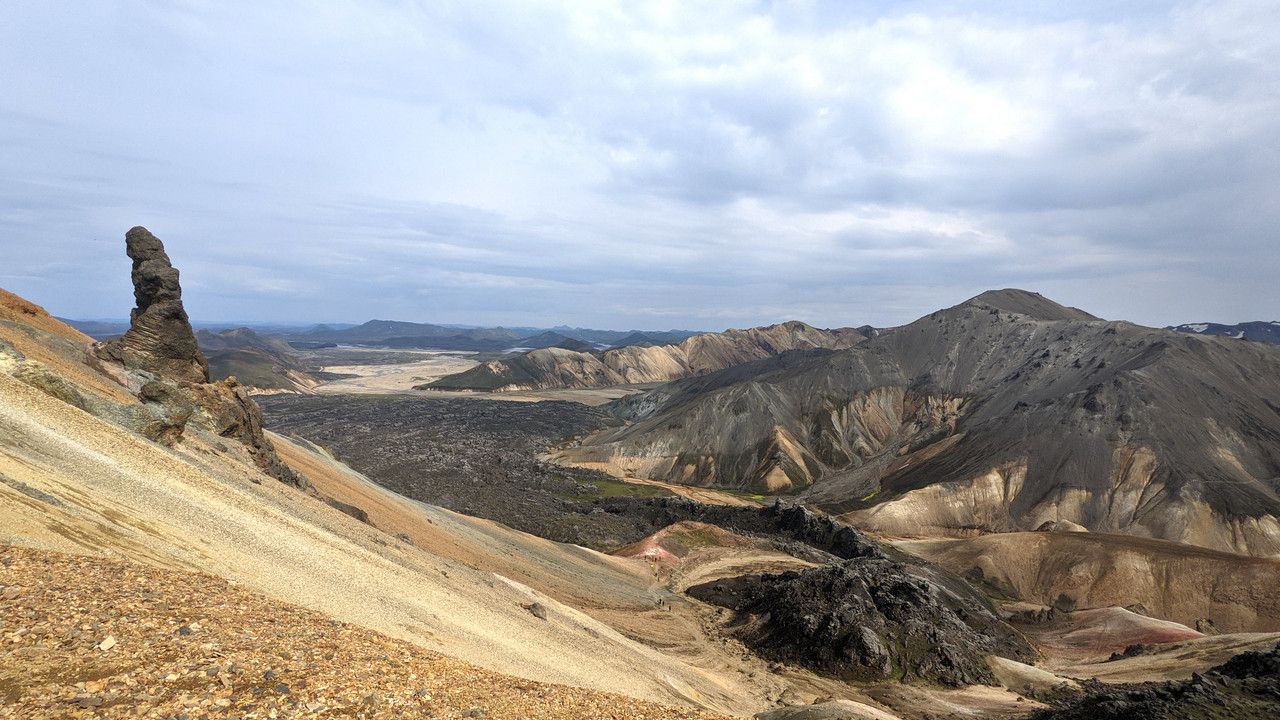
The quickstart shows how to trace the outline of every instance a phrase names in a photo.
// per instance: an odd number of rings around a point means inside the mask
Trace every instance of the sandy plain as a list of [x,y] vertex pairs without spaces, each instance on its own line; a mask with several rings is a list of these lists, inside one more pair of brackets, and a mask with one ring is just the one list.
[[404,350],[342,347],[315,351],[301,351],[297,354],[309,364],[326,372],[354,377],[331,380],[315,388],[314,392],[324,394],[399,394],[460,396],[523,402],[535,402],[545,400],[564,400],[593,406],[603,404],[626,395],[651,389],[659,383],[623,385],[594,388],[514,391],[497,393],[465,391],[422,391],[414,388],[442,377],[464,371],[492,358],[493,354],[464,351]]
[[[324,372],[356,376],[330,381],[315,388],[315,392],[326,394],[361,394],[412,393],[414,386],[433,381],[441,377],[470,369],[479,363],[477,353],[460,351],[415,350],[398,350],[393,353],[381,349],[341,348],[342,354],[299,353],[311,363],[319,364]],[[328,359],[338,360],[335,364],[322,363]]]

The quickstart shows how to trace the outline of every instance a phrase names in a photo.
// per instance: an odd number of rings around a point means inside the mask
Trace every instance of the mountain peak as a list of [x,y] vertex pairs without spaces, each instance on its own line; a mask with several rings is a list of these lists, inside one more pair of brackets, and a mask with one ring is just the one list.
[[1064,306],[1046,298],[1038,293],[1012,288],[987,291],[966,301],[963,305],[988,307],[1007,312],[1024,315],[1040,321],[1087,321],[1101,319],[1077,308]]

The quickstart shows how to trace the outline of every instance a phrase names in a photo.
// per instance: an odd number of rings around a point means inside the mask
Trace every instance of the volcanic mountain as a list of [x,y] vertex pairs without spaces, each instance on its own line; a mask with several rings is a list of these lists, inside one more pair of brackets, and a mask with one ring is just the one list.
[[612,385],[659,382],[701,375],[791,350],[816,348],[839,349],[852,347],[866,338],[854,329],[820,330],[795,321],[770,326],[696,335],[674,344],[655,346],[636,344],[595,353],[560,346],[536,349],[508,359],[493,360],[466,371],[423,385],[422,389],[502,391],[515,390],[600,387]]
[[210,375],[215,381],[234,376],[241,383],[259,390],[279,390],[304,393],[322,383],[319,379],[309,374],[307,366],[295,357],[289,344],[277,338],[263,337],[246,326],[214,333],[205,328],[195,333],[198,346],[208,360]]
[[990,291],[837,353],[785,355],[674,383],[622,400],[615,411],[630,424],[595,435],[555,456],[560,461],[604,469],[619,475],[771,493],[794,493],[869,530],[908,535],[1033,530],[1048,522],[1068,521],[1092,530],[1126,533],[1263,556],[1280,552],[1280,348],[1107,321],[1025,291]]

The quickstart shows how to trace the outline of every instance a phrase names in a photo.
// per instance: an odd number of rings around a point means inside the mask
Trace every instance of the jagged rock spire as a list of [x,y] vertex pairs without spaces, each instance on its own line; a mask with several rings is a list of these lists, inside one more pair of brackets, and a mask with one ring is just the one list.
[[161,242],[144,227],[137,226],[126,233],[126,252],[133,262],[132,277],[136,306],[131,313],[131,327],[122,338],[110,340],[106,347],[108,354],[124,363],[126,368],[151,372],[161,378],[181,382],[205,383],[209,381],[207,361],[199,349],[187,315],[182,304],[178,270],[173,268]]

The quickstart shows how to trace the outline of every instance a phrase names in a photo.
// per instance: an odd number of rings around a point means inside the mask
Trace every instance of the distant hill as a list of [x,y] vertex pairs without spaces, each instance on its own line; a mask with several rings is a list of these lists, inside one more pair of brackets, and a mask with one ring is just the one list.
[[1232,338],[1280,344],[1280,322],[1255,321],[1229,325],[1214,323],[1193,323],[1167,327],[1167,329],[1196,334],[1223,336]]
[[699,333],[678,330],[650,332],[597,330],[559,326],[550,329],[528,328],[487,328],[380,320],[372,320],[361,325],[341,328],[319,325],[307,332],[281,333],[277,335],[296,348],[316,348],[329,343],[404,348],[490,352],[502,352],[512,348],[540,349],[555,346],[570,338],[583,342],[594,349],[633,343],[626,339],[642,334],[645,341],[657,344],[677,342]]
[[54,318],[80,331],[96,340],[100,340],[110,337],[121,336],[129,329],[130,325],[127,321],[89,321],[73,320],[62,318]]
[[625,331],[599,330],[580,328],[572,328],[565,326],[555,326],[551,331],[595,345],[607,347],[618,347],[632,343],[624,342],[628,337],[639,334],[645,336],[655,344],[672,344],[702,333],[698,331],[676,330],[659,331],[653,330],[647,331],[631,330]]
[[853,329],[821,330],[795,321],[771,326],[741,330],[731,329],[723,333],[695,335],[676,344],[656,346],[632,345],[597,353],[554,347],[534,350],[506,359],[494,360],[458,374],[445,377],[420,387],[430,389],[445,389],[497,391],[528,389],[583,388],[646,382],[662,382],[705,374],[743,363],[798,349],[819,348],[841,349],[853,346],[866,338]]
[[528,349],[537,349],[555,346],[571,338],[554,331],[546,331],[539,334],[523,338],[514,344],[516,347]]
[[242,384],[261,390],[278,390],[304,392],[321,384],[321,380],[309,373],[307,366],[295,357],[290,346],[281,339],[261,336],[246,326],[215,333],[205,329],[196,332],[196,341],[209,363],[210,376],[215,380],[234,376]]
[[421,323],[381,320],[372,320],[358,326],[341,329],[319,326],[310,332],[285,335],[281,337],[288,341],[315,342],[331,342],[349,344],[381,345],[389,340],[395,341],[398,347],[417,347],[443,349],[469,349],[453,347],[461,343],[474,344],[478,341],[494,341],[486,347],[510,347],[523,336],[515,332],[501,328],[487,328],[469,329]]
[[1067,520],[1093,530],[1153,536],[1201,546],[1265,556],[1280,554],[1280,347],[1106,321],[1024,291],[1005,290],[983,294],[837,353],[755,363],[664,386],[621,402],[617,412],[631,424],[589,438],[562,454],[562,460],[611,472],[685,484],[793,494],[868,529],[904,535],[1035,529],[1047,521]]

